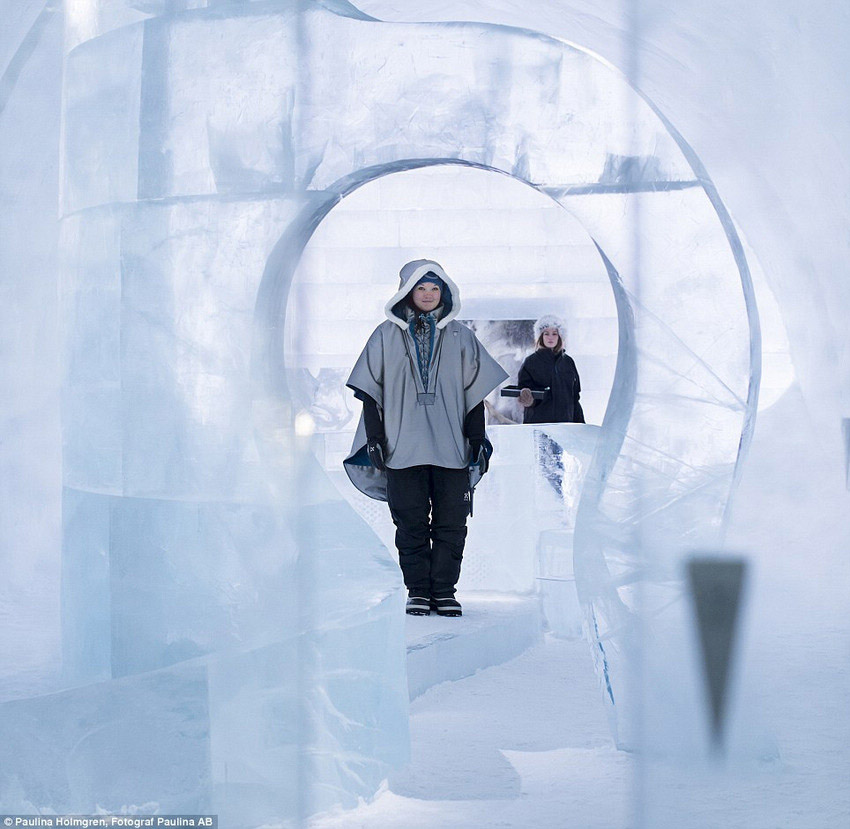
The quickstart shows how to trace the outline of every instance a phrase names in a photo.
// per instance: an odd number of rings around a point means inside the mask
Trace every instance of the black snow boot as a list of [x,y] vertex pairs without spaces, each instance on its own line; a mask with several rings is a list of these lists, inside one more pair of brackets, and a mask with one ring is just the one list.
[[436,598],[432,597],[430,603],[430,608],[436,610],[437,614],[441,616],[458,617],[462,616],[462,607],[459,601],[452,597],[446,598]]
[[430,603],[428,597],[416,596],[411,595],[408,599],[406,605],[406,613],[410,615],[425,616],[430,615]]

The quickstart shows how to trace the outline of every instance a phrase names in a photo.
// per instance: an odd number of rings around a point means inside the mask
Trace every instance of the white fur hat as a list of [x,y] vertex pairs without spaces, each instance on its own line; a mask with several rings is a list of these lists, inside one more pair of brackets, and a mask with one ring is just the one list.
[[548,314],[539,318],[534,324],[534,339],[536,343],[542,332],[545,328],[556,328],[561,336],[562,345],[566,339],[566,326],[563,320],[555,315]]

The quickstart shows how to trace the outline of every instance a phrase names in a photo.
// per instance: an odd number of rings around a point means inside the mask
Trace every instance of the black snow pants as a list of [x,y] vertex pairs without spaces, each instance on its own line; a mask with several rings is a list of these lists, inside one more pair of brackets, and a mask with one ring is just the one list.
[[387,469],[387,492],[389,508],[396,528],[396,543],[405,584],[410,595],[440,598],[453,597],[460,574],[462,556],[467,533],[466,520],[469,510],[467,469],[452,469],[429,465],[423,465],[400,469]]

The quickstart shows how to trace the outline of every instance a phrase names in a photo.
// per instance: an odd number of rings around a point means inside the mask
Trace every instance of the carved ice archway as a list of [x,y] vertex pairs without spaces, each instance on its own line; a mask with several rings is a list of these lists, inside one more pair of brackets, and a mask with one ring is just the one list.
[[[662,617],[675,596],[676,567],[686,550],[721,544],[725,515],[750,438],[757,401],[760,366],[759,328],[749,270],[733,224],[700,160],[673,127],[608,64],[578,47],[544,36],[505,27],[470,24],[391,24],[317,14],[308,16],[302,35],[305,45],[321,33],[329,60],[314,72],[304,67],[306,93],[299,110],[301,131],[293,135],[294,179],[311,199],[284,234],[268,264],[258,299],[255,369],[269,380],[264,391],[279,394],[286,292],[305,244],[328,212],[351,191],[383,175],[432,165],[459,164],[509,174],[552,198],[579,220],[596,244],[608,270],[618,307],[620,343],[617,371],[595,459],[587,479],[576,525],[575,558],[577,584],[587,615],[587,626],[619,744],[632,745],[635,725],[626,663],[639,614]],[[682,647],[681,618],[657,632]],[[468,43],[477,39],[488,44],[478,54]],[[636,586],[644,588],[641,608],[637,607]],[[368,25],[371,31],[358,42],[356,34]],[[483,79],[478,89],[469,76]]]

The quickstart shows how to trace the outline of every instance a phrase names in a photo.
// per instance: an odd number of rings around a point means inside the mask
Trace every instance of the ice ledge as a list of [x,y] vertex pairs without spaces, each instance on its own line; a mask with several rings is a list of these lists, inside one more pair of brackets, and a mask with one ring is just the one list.
[[411,700],[441,682],[458,680],[471,675],[482,669],[505,662],[515,657],[540,640],[542,633],[539,600],[534,596],[481,591],[457,596],[463,605],[463,618],[444,618],[433,614],[428,617],[407,617],[406,631],[408,684]]

